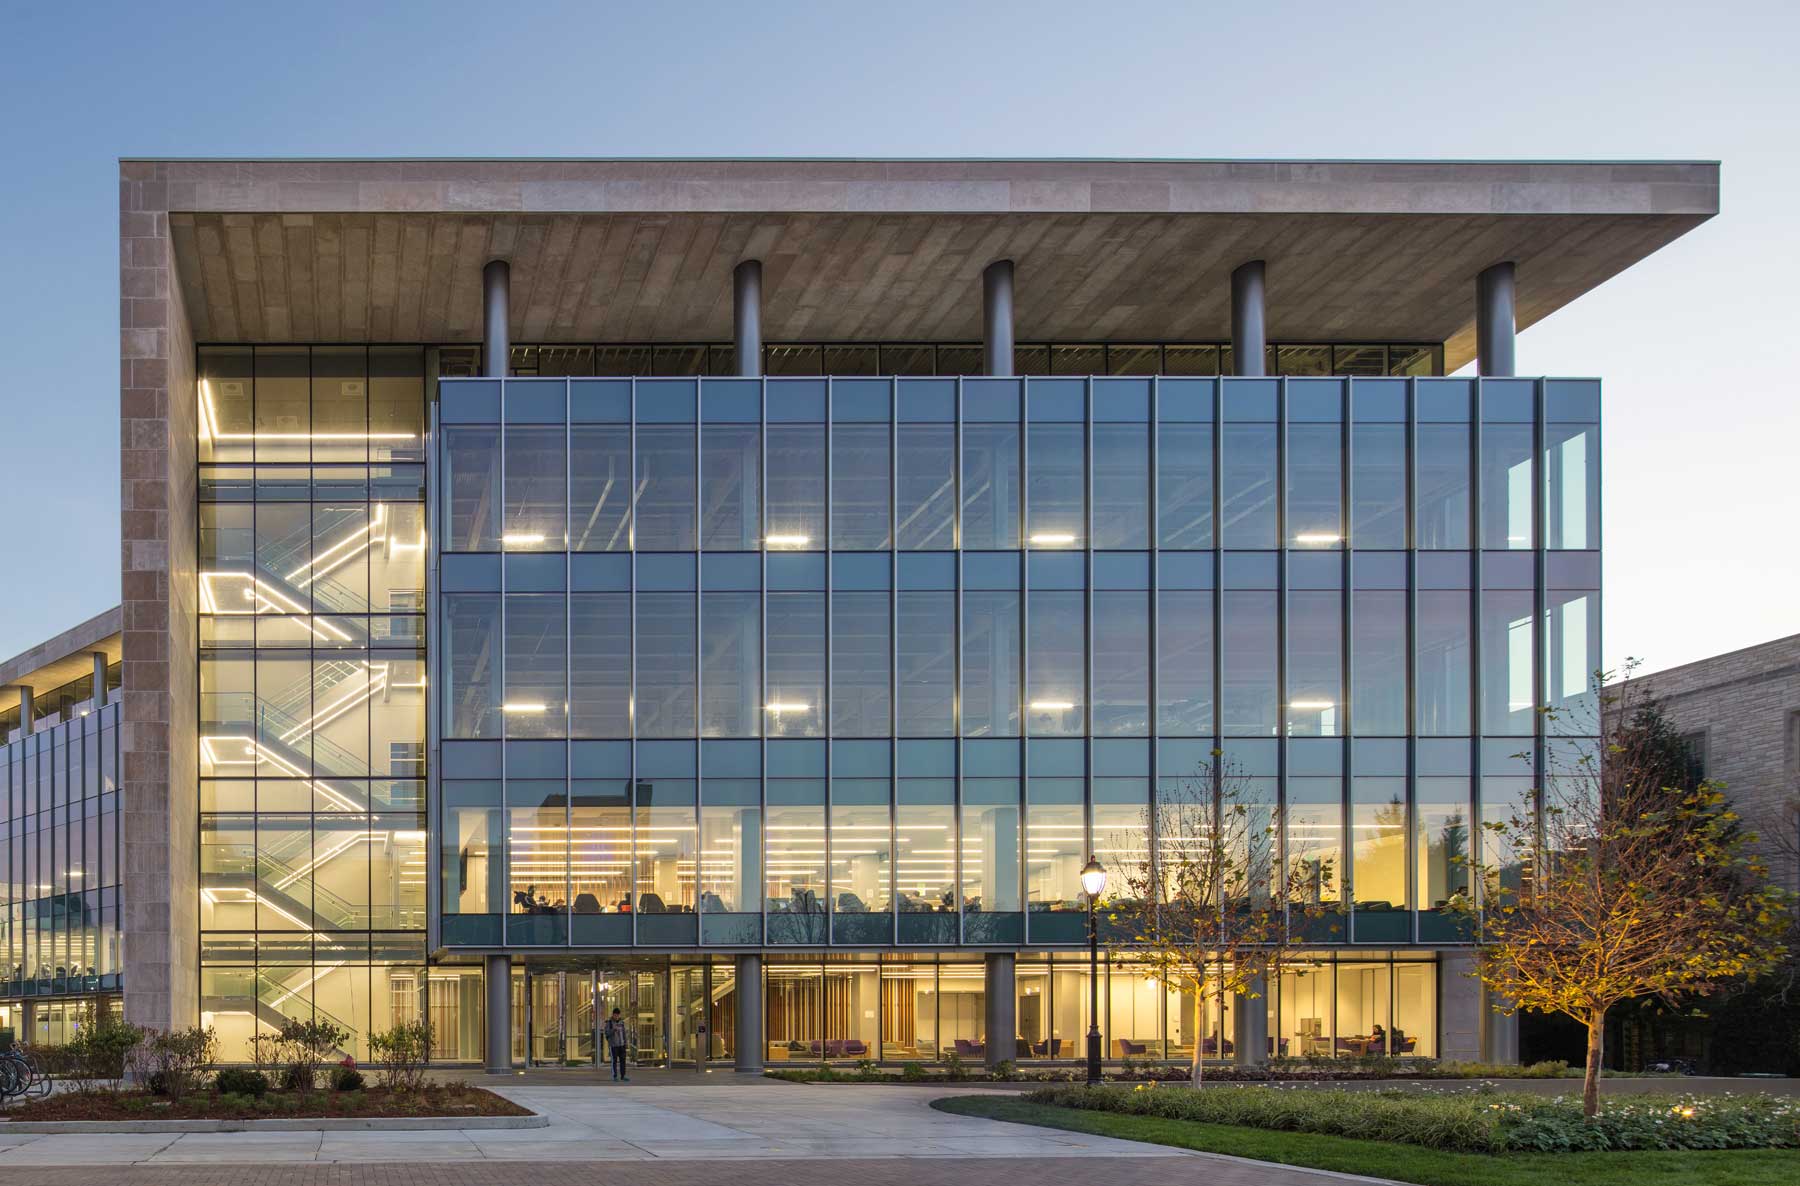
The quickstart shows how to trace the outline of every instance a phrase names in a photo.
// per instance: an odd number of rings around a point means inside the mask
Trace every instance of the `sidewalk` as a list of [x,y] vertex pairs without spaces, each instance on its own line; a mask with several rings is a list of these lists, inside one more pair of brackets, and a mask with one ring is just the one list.
[[[1094,1174],[1120,1186],[1154,1182],[1318,1186],[1321,1173],[1239,1161],[1153,1145],[942,1113],[927,1106],[953,1090],[940,1086],[795,1085],[748,1078],[729,1091],[705,1086],[536,1086],[494,1082],[494,1089],[551,1119],[549,1128],[515,1131],[244,1133],[48,1136],[8,1134],[0,1123],[0,1183],[94,1183],[93,1166],[112,1167],[103,1180],[201,1186],[211,1182],[432,1184],[461,1182],[559,1184],[567,1163],[581,1163],[591,1185],[594,1165],[629,1162],[632,1186],[729,1181],[732,1186],[756,1186],[831,1176],[863,1186],[964,1186],[970,1179],[969,1159],[984,1162],[978,1178],[985,1183],[1040,1186],[1045,1179]],[[67,1179],[49,1172],[54,1167],[86,1167]],[[237,1166],[236,1176],[198,1172],[210,1167]],[[822,1172],[820,1160],[842,1163]],[[366,1166],[372,1177],[348,1172]]]

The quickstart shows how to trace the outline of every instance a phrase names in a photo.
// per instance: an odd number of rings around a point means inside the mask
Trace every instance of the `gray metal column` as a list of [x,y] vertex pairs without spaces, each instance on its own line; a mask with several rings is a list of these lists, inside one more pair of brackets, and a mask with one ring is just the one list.
[[1510,261],[1492,265],[1477,276],[1477,352],[1478,374],[1485,376],[1512,376],[1516,374],[1515,351],[1516,328],[1515,307],[1515,265]]
[[1268,1059],[1268,1015],[1269,997],[1267,977],[1260,976],[1253,979],[1248,986],[1251,994],[1235,994],[1233,1004],[1233,1062],[1242,1066],[1262,1066]]
[[1014,288],[1015,268],[1012,260],[999,260],[988,265],[983,274],[984,322],[984,374],[994,376],[1010,376],[1014,374]]
[[1241,376],[1263,376],[1266,371],[1265,263],[1261,260],[1252,260],[1241,265],[1231,274],[1233,364],[1232,373]]
[[989,952],[985,958],[985,1063],[992,1068],[1004,1061],[1016,1060],[1018,1055],[1018,1030],[1016,1016],[1016,955],[1010,952]]
[[1437,1057],[1447,1061],[1481,1061],[1485,1027],[1483,1023],[1483,991],[1474,976],[1475,964],[1473,955],[1465,951],[1446,951],[1439,956],[1439,1028]]
[[[510,287],[510,266],[505,260],[488,261],[483,270],[483,376],[502,379],[508,374],[510,355],[509,301]],[[485,961],[486,1007],[486,1069],[490,1074],[507,1073],[511,1071],[511,992],[510,959],[504,955],[489,955]]]
[[755,377],[763,375],[762,290],[762,264],[760,260],[745,260],[737,265],[733,274],[734,349],[736,372],[738,376]]
[[25,685],[19,685],[20,727],[21,737],[33,733],[34,701],[34,691],[32,687]]
[[108,663],[107,656],[102,652],[94,652],[92,656],[93,666],[93,687],[92,704],[94,709],[98,709],[107,703],[107,673]]
[[736,957],[735,1004],[736,1008],[735,1071],[760,1074],[763,1070],[765,1053],[762,958],[759,954],[741,954]]
[[504,1074],[512,1071],[511,1037],[512,1033],[510,958],[502,953],[485,957],[486,1005],[486,1069],[488,1074]]
[[493,378],[503,378],[507,375],[510,352],[509,308],[510,266],[506,261],[497,259],[486,263],[483,273],[484,311],[483,376]]
[[1520,1062],[1519,1043],[1519,1020],[1517,1012],[1507,1014],[1499,1011],[1509,1003],[1483,987],[1480,996],[1481,1017],[1480,1036],[1480,1054],[1482,1063],[1511,1065]]

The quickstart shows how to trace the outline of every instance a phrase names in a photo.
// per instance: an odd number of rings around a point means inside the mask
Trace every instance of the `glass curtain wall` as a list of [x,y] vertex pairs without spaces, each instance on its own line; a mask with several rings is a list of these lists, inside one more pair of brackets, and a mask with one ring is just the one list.
[[[977,343],[772,343],[764,345],[762,373],[773,376],[979,376],[984,370],[984,349]],[[680,344],[516,345],[511,348],[508,373],[514,376],[732,376],[738,374],[735,348],[729,343]],[[1014,373],[1022,375],[1218,375],[1232,372],[1230,344],[1174,343],[1033,343],[1016,345]],[[1281,344],[1267,347],[1266,373],[1283,375],[1426,376],[1443,373],[1442,347],[1423,343]]]
[[[1319,942],[1393,944],[1461,938],[1441,907],[1462,889],[1471,835],[1489,796],[1515,796],[1492,755],[1540,747],[1540,704],[1567,706],[1549,727],[1579,738],[1587,688],[1574,675],[1597,660],[1597,384],[1554,380],[1055,377],[1042,379],[673,380],[457,381],[443,384],[440,679],[445,740],[442,837],[446,942],[576,943],[577,923],[622,942],[898,945],[1079,943],[1077,869],[1099,847],[1130,865],[1151,847],[1134,819],[1217,748],[1242,758],[1262,804],[1286,808],[1280,853],[1310,902],[1348,902],[1352,921]],[[296,655],[277,650],[216,676],[254,701],[302,678]],[[578,546],[589,520],[610,524],[605,545]],[[1187,1043],[1212,1035],[1196,1010],[1179,1031]],[[566,557],[540,555],[537,536],[570,541]],[[566,458],[545,421],[563,414]],[[251,523],[246,566],[266,543]],[[630,492],[603,476],[632,472]]]
[[122,983],[120,897],[119,704],[93,708],[91,699],[70,703],[72,719],[38,726],[37,731],[0,747],[0,791],[5,808],[0,821],[0,998],[67,996],[95,1001],[99,993],[118,990]]
[[[201,1014],[220,1034],[224,1059],[246,1059],[251,1037],[297,1017],[331,1020],[353,1034],[344,1054],[366,1058],[368,1033],[420,1015],[425,1002],[426,552],[426,351],[416,347],[203,347],[199,354],[199,505]],[[499,458],[496,435],[477,429],[446,440],[444,503],[468,545],[562,550],[563,535],[549,527],[562,496],[556,429],[519,442],[516,458]],[[492,599],[456,604],[449,615],[460,727],[497,736],[508,730],[503,699],[549,696],[550,669],[503,691],[493,649],[484,654],[470,647],[498,627]],[[513,462],[520,514],[504,519],[478,496],[506,459]],[[465,825],[489,835],[496,824],[471,810]],[[566,648],[541,645],[542,662],[555,667]],[[507,638],[528,653],[532,639]]]

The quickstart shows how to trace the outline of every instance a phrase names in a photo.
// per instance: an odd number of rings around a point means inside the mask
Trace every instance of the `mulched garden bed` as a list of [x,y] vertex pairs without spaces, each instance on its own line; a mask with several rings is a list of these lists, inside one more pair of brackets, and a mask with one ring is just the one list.
[[441,1084],[410,1092],[396,1092],[376,1087],[350,1091],[317,1090],[309,1092],[271,1091],[259,1098],[242,1095],[221,1095],[209,1088],[189,1093],[177,1102],[139,1090],[69,1092],[17,1104],[0,1111],[0,1131],[6,1121],[128,1121],[149,1120],[373,1118],[503,1116],[531,1116],[530,1110],[487,1090],[462,1084]]

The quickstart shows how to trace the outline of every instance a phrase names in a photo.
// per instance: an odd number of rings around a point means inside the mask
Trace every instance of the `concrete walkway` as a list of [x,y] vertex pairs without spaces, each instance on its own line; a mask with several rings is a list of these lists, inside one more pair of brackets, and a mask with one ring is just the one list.
[[[0,1123],[0,1183],[29,1182],[49,1186],[64,1180],[52,1167],[86,1168],[66,1181],[94,1183],[93,1166],[110,1166],[103,1180],[200,1186],[215,1179],[208,1167],[256,1166],[218,1181],[270,1183],[379,1182],[457,1183],[466,1180],[459,1171],[484,1167],[475,1182],[526,1181],[543,1186],[563,1179],[520,1164],[518,1175],[497,1163],[534,1163],[545,1172],[563,1163],[615,1166],[613,1175],[633,1185],[728,1181],[734,1186],[800,1180],[793,1167],[825,1159],[840,1163],[829,1172],[861,1186],[966,1183],[975,1171],[983,1182],[1039,1186],[1046,1176],[1097,1173],[1110,1182],[1268,1183],[1274,1186],[1317,1186],[1321,1181],[1354,1179],[1090,1135],[952,1115],[929,1108],[929,1101],[952,1093],[943,1086],[792,1085],[763,1080],[737,1081],[730,1086],[569,1086],[495,1085],[502,1094],[551,1118],[550,1128],[523,1131],[246,1133],[162,1135],[10,1135]],[[367,1167],[371,1173],[318,1175],[323,1163]],[[295,1177],[277,1171],[309,1166],[314,1171]],[[979,1172],[958,1163],[982,1159]],[[1074,1169],[1072,1159],[1091,1161],[1086,1169]],[[195,1171],[160,1177],[185,1165]]]

